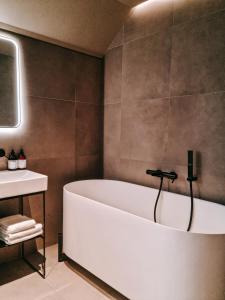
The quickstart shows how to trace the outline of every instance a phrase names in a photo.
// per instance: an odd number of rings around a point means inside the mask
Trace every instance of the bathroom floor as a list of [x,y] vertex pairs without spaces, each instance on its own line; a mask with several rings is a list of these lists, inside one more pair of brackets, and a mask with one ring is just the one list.
[[0,291],[1,299],[8,300],[58,300],[103,300],[112,299],[123,300],[127,299],[79,266],[72,262],[64,262],[58,263],[57,258],[57,245],[54,245],[47,248],[46,252],[47,254],[47,273],[45,281],[37,273],[32,271],[24,262],[20,260],[0,265]]

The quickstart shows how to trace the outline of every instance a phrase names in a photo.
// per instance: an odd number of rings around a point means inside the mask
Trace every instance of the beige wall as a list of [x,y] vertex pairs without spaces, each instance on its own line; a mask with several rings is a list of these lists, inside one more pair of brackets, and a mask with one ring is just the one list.
[[[5,149],[8,153],[12,147],[17,151],[23,146],[28,159],[28,169],[49,175],[49,188],[47,194],[46,218],[47,226],[47,245],[57,242],[57,233],[61,230],[62,216],[62,199],[63,185],[76,179],[96,177],[101,176],[101,160],[102,144],[101,140],[102,88],[102,60],[97,58],[85,55],[40,41],[27,38],[21,36],[17,36],[21,44],[23,58],[22,67],[24,83],[23,96],[25,116],[23,126],[13,133],[5,133],[0,130],[0,147]],[[41,202],[30,197],[26,205],[28,213],[37,220],[41,220]],[[17,212],[16,200],[0,203],[0,217]],[[0,249],[0,262],[16,256],[18,251],[18,247],[11,247],[7,249]]]
[[194,185],[195,195],[204,199],[225,203],[225,62],[224,58],[225,48],[225,2],[217,0],[177,0],[159,1],[153,0],[138,8],[134,9],[131,15],[112,43],[105,57],[105,103],[104,126],[104,177],[123,180],[149,186],[159,186],[159,180],[146,175],[145,170],[149,168],[154,169],[158,168],[170,171],[177,171],[179,178],[173,184],[166,181],[163,189],[183,194],[189,194],[189,188],[186,180],[187,174],[187,149],[193,149],[198,151],[198,181]]

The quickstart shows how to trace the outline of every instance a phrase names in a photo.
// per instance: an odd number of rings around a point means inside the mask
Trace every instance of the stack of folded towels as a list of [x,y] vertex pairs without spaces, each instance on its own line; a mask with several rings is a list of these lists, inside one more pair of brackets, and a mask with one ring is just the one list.
[[34,219],[29,218],[29,217],[18,214],[19,215],[14,215],[0,219],[0,240],[1,240],[7,244],[10,245],[30,239],[42,234],[43,233],[42,224],[36,223]]

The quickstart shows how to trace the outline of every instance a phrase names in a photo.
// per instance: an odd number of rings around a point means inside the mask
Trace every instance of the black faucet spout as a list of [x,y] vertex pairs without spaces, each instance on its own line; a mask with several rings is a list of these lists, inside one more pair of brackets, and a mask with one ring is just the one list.
[[146,174],[157,177],[162,177],[162,171],[160,170],[146,170]]

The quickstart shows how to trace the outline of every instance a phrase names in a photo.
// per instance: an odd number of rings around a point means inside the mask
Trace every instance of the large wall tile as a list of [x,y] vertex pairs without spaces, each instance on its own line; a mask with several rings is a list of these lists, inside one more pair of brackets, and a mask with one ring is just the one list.
[[176,24],[180,23],[194,20],[200,17],[208,15],[223,9],[225,9],[225,1],[223,0],[174,0],[174,23]]
[[98,155],[78,155],[76,159],[76,166],[77,164],[76,173],[76,180],[102,178],[102,158],[101,154],[96,154]]
[[118,155],[119,157],[119,150],[121,131],[121,105],[119,104],[110,104],[112,105],[107,105],[105,106],[104,115],[104,155],[117,157]]
[[224,131],[225,125],[225,93],[217,93],[219,94],[199,95],[173,98],[171,101],[171,111],[169,119],[169,131],[168,142],[169,146],[167,150],[167,157],[170,163],[182,165],[186,165],[187,161],[187,150],[192,149],[200,152],[201,160],[201,169],[203,168],[204,172],[211,171],[222,173],[225,172],[225,168],[224,164],[220,164],[220,161],[224,159],[225,145]]
[[53,158],[66,157],[71,158],[74,154],[75,135],[74,131],[75,109],[75,103],[71,101],[61,101],[29,97],[28,118],[27,127],[23,136],[17,142],[17,147],[24,145],[28,158]]
[[31,96],[52,98],[68,100],[75,100],[74,61],[74,52],[70,50],[39,41],[27,38],[20,38],[23,53],[25,70],[24,70],[27,83],[25,92]]
[[169,31],[162,32],[153,36],[137,40],[124,45],[123,74],[123,99],[128,100],[146,98],[146,99],[153,98],[160,98],[169,96],[169,82],[170,60],[171,37]]
[[203,172],[202,176],[197,183],[199,187],[200,197],[203,199],[220,203],[224,205],[225,203],[225,192],[224,188],[225,184],[225,179],[224,173],[218,176],[214,173],[209,171],[204,173]]
[[132,40],[138,39],[160,31],[167,28],[172,25],[173,21],[173,0],[166,0],[168,1],[160,0],[153,0],[146,3],[141,7],[137,7],[132,10],[128,19],[124,26],[124,42],[128,42]]
[[225,90],[225,61],[224,57],[225,49],[225,41],[224,37],[225,33],[225,11],[203,19],[194,23],[189,23],[177,26],[173,28],[172,41],[172,51],[171,74],[171,91],[172,95],[181,95],[210,92],[220,90]]
[[77,54],[75,57],[75,64],[76,72],[75,77],[76,93],[75,97],[76,101],[87,102],[98,104],[102,104],[103,98],[103,60],[82,54]]
[[[224,136],[225,120],[225,93],[220,93],[216,94],[180,97],[172,99],[171,113],[170,118],[168,148],[167,158],[170,163],[177,167],[178,164],[185,166],[184,170],[180,172],[179,177],[183,176],[183,188],[179,183],[177,188],[177,182],[173,187],[171,184],[171,191],[185,193],[185,179],[187,176],[187,150],[190,149],[197,151],[197,163],[198,167],[197,171],[198,179],[194,186],[194,192],[196,196],[208,200],[212,200],[218,202],[223,202],[225,198],[224,186],[225,182],[225,168],[223,163],[225,150],[225,140]],[[186,193],[189,194],[189,187],[186,181]]]
[[102,110],[103,110],[102,106],[86,103],[76,102],[76,136],[77,136],[76,140],[77,144],[76,148],[77,152],[77,155],[81,156],[86,155],[96,155],[101,152],[102,142]]
[[105,103],[107,103],[120,102],[121,98],[122,78],[122,47],[117,47],[108,51],[105,57],[105,82],[104,89],[105,97],[104,95]]
[[109,179],[114,180],[112,179],[119,180],[120,180],[120,160],[119,156],[115,157],[116,156],[110,156],[106,154],[108,153],[104,153],[103,170],[103,174],[105,179]]
[[75,117],[75,103],[71,101],[61,101],[57,100],[32,97],[27,97],[26,106],[26,119],[23,131],[17,134],[5,135],[1,138],[1,146],[6,150],[7,154],[14,148],[17,152],[23,146],[28,159],[38,158],[41,159],[59,157],[73,157],[74,153],[75,137],[74,127]]
[[103,162],[104,170],[104,178],[111,179],[118,179],[120,174],[120,147],[121,125],[121,103],[111,104],[105,106],[104,113],[104,164]]
[[161,100],[158,99],[154,100],[148,100],[130,103],[129,105],[122,105],[122,122],[121,145],[121,153],[120,151],[121,158],[125,158],[130,159],[143,161],[160,162],[165,158],[165,153],[167,145],[167,133],[168,123],[169,105],[170,107],[169,99],[165,99]]

